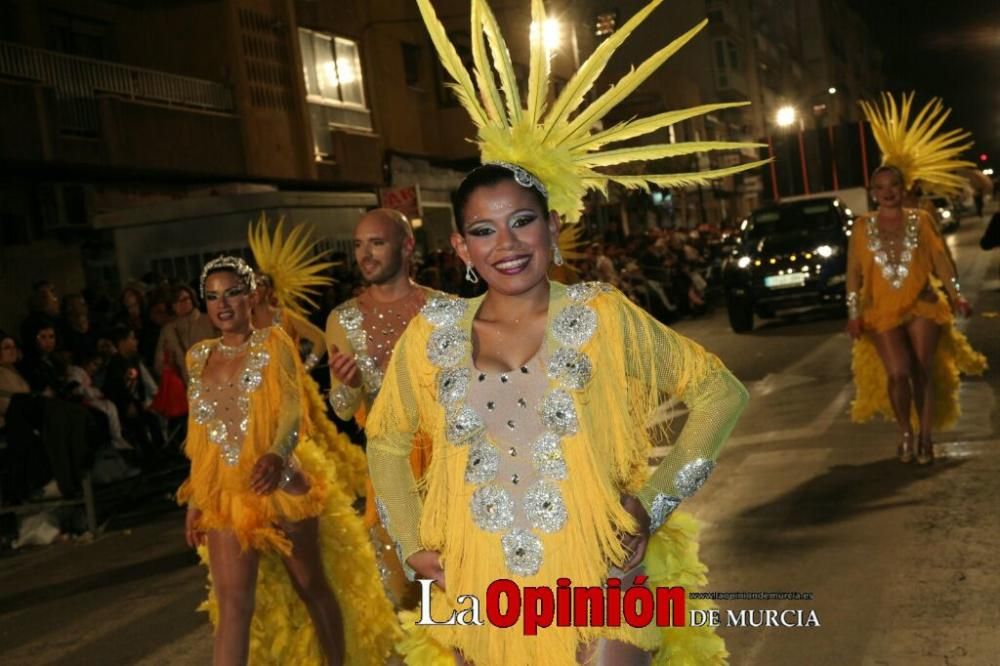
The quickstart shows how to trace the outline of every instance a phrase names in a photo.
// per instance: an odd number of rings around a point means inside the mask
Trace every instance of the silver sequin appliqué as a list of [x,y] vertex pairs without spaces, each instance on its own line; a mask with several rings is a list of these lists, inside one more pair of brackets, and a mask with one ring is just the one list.
[[515,529],[501,537],[501,546],[504,552],[506,563],[509,570],[516,574],[523,576],[529,576],[537,574],[541,566],[543,551],[543,546],[539,538],[527,530]]
[[567,518],[567,512],[560,490],[553,484],[542,480],[525,493],[524,502],[525,514],[532,526],[545,532],[550,533],[558,531],[565,525]]
[[477,489],[472,496],[471,507],[474,520],[481,529],[491,532],[498,532],[510,528],[514,521],[514,515],[515,503],[509,493],[502,487],[495,485],[487,485]]
[[479,439],[470,446],[468,459],[466,464],[465,479],[467,483],[478,484],[489,482],[496,478],[499,466],[499,451],[485,439]]
[[655,532],[667,519],[673,512],[681,502],[681,498],[662,493],[658,493],[653,499],[651,504],[650,519],[650,533]]
[[687,463],[675,474],[674,485],[682,497],[688,497],[692,495],[703,485],[714,468],[715,463],[708,459],[700,458]]

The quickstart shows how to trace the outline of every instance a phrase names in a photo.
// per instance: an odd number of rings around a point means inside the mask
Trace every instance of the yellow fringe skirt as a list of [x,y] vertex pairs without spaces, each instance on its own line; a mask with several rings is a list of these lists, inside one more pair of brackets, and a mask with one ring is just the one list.
[[364,450],[359,446],[353,443],[347,435],[339,431],[327,416],[326,406],[318,385],[308,374],[304,373],[304,392],[308,402],[307,407],[309,419],[313,427],[312,438],[320,449],[324,451],[336,470],[336,482],[351,499],[365,496],[368,479],[367,459]]
[[[700,528],[696,520],[685,512],[675,512],[665,524],[651,537],[643,563],[650,588],[681,586],[689,592],[698,590],[707,584],[707,568],[699,559],[698,533]],[[654,666],[726,666],[729,656],[723,640],[712,627],[664,627],[659,631],[660,641],[653,662]],[[397,651],[403,656],[407,666],[454,666],[456,662],[452,649],[434,639],[434,627],[415,625],[421,614],[418,610],[400,612],[405,636],[397,646]],[[705,610],[716,607],[710,601],[687,599],[687,609]],[[524,636],[512,633],[510,640],[545,640],[542,636]],[[475,666],[503,666],[507,665],[481,664],[477,662]],[[467,627],[467,631],[475,631],[475,627]]]

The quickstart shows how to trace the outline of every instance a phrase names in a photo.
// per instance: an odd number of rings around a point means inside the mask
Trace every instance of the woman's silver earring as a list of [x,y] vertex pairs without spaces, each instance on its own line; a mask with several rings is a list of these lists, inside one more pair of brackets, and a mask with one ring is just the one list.
[[469,282],[474,284],[479,282],[480,278],[473,268],[471,263],[472,262],[468,263],[466,268],[465,279]]
[[552,247],[553,253],[553,263],[557,266],[561,266],[564,262],[559,247],[554,242]]

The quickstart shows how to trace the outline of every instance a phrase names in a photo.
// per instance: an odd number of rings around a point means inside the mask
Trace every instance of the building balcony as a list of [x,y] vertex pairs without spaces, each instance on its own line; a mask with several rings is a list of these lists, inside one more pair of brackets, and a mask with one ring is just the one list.
[[[0,41],[0,97],[26,102],[16,114],[9,107],[0,112],[0,137],[14,141],[0,141],[0,159],[39,161],[194,172],[236,174],[244,169],[242,141],[232,91],[223,84],[174,74],[81,57]],[[20,136],[31,136],[34,147],[16,139]]]

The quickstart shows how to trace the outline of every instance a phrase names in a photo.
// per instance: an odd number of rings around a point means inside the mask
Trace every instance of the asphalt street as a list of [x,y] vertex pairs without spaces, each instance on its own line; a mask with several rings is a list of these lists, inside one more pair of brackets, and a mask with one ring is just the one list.
[[[847,416],[852,393],[848,343],[843,319],[821,315],[760,323],[752,334],[733,335],[721,307],[711,315],[675,326],[716,353],[751,390],[751,402],[709,482],[687,506],[703,523],[701,556],[710,569],[708,590],[721,593],[795,592],[812,594],[811,600],[718,601],[725,622],[729,610],[813,610],[820,627],[721,627],[734,665],[831,665],[982,666],[1000,663],[1000,578],[995,569],[1000,530],[998,372],[962,384],[963,417],[955,430],[937,435],[937,462],[929,467],[904,466],[895,460],[896,435],[890,423],[852,424]],[[0,664],[92,665],[210,664],[211,636],[205,616],[194,611],[204,595],[205,575],[184,545],[181,514],[162,499],[132,516],[124,515],[94,542],[62,544],[7,554],[0,559]],[[964,218],[961,232],[950,237],[966,293],[978,311],[961,325],[975,347],[1000,366],[1000,254],[982,252],[976,244],[985,220]]]

